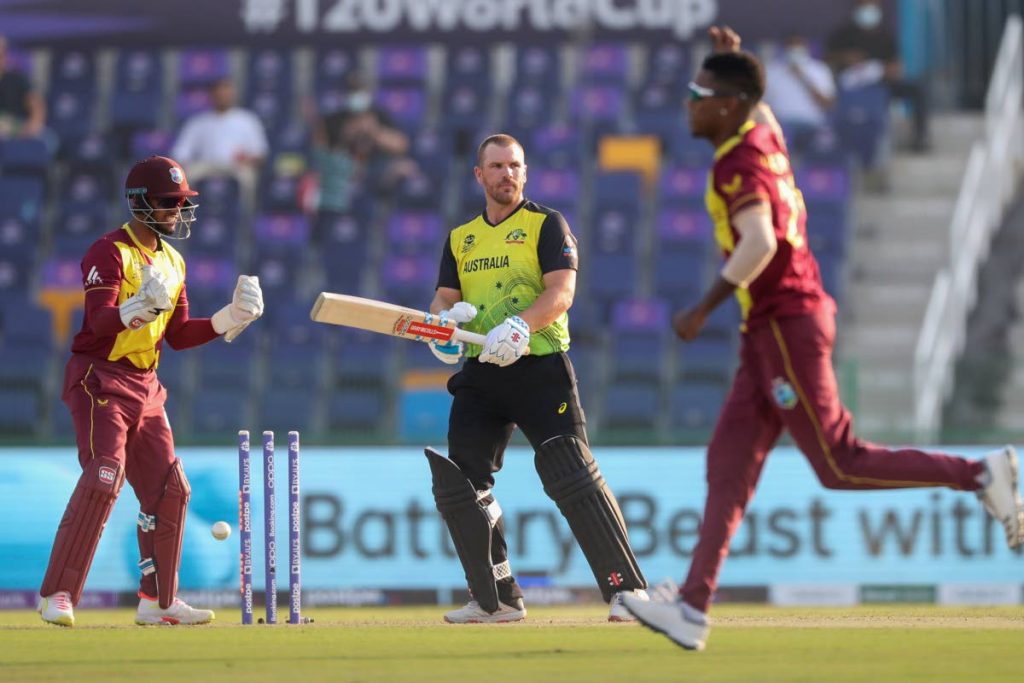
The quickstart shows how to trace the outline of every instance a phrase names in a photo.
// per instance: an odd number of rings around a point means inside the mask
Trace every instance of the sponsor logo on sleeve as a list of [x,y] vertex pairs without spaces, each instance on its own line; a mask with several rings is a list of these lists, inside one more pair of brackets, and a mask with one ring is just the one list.
[[96,266],[92,266],[87,274],[85,281],[85,286],[87,287],[102,284],[102,279],[100,275]]

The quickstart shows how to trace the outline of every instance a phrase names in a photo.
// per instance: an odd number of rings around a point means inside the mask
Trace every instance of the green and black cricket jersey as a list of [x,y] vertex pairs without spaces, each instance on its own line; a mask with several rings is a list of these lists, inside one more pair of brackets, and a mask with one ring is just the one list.
[[[510,316],[519,314],[530,306],[544,290],[543,275],[551,271],[578,268],[577,242],[563,216],[557,211],[524,199],[514,212],[498,224],[492,225],[483,212],[472,220],[453,229],[443,249],[437,286],[461,290],[463,300],[475,306],[478,312],[476,319],[462,326],[467,330],[485,334]],[[563,313],[557,320],[541,330],[531,330],[530,354],[537,356],[569,350],[568,313]],[[481,351],[477,345],[468,344],[466,350],[467,356],[474,357]]]

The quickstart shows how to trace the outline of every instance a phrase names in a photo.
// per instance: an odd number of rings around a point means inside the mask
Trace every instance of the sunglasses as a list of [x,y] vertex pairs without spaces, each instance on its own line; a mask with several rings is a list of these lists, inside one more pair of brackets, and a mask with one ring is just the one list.
[[688,85],[689,100],[694,102],[713,97],[736,97],[740,99],[746,99],[747,95],[745,93],[716,90],[702,86],[692,81]]
[[184,206],[188,198],[184,196],[179,197],[169,197],[153,198],[152,205],[154,209],[161,210],[167,210],[180,208]]

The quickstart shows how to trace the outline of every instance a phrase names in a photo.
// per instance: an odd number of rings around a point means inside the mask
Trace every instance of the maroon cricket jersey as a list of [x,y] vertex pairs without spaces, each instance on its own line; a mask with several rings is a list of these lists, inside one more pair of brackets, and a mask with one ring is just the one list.
[[[173,348],[186,348],[206,343],[217,336],[209,319],[189,319],[185,279],[185,264],[180,254],[162,239],[154,252],[141,244],[127,223],[120,228],[106,234],[91,246],[81,263],[85,301],[83,326],[72,342],[71,352],[113,362],[137,369],[148,370],[157,368],[163,338],[167,339]],[[142,267],[149,264],[165,276],[171,296],[172,308],[162,313],[153,321],[134,329],[126,327],[120,319],[119,305],[137,293],[142,281]]]
[[746,122],[735,135],[718,147],[709,177],[705,198],[708,211],[713,221],[716,241],[727,259],[741,237],[732,224],[733,216],[754,204],[763,203],[769,205],[778,247],[770,262],[748,287],[736,289],[736,296],[740,304],[745,330],[763,324],[770,318],[805,314],[824,306],[834,307],[834,303],[822,286],[818,265],[807,244],[806,213],[801,192],[796,186],[786,149],[771,127],[751,121]]

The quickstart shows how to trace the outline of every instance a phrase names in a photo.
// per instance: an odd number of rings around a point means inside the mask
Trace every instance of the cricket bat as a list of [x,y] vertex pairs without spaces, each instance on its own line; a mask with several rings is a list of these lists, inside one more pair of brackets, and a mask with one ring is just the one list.
[[422,342],[437,341],[441,342],[458,341],[483,345],[487,339],[484,335],[460,329],[452,322],[442,326],[437,315],[384,302],[355,296],[326,292],[321,292],[314,304],[310,316],[313,321],[356,328]]

